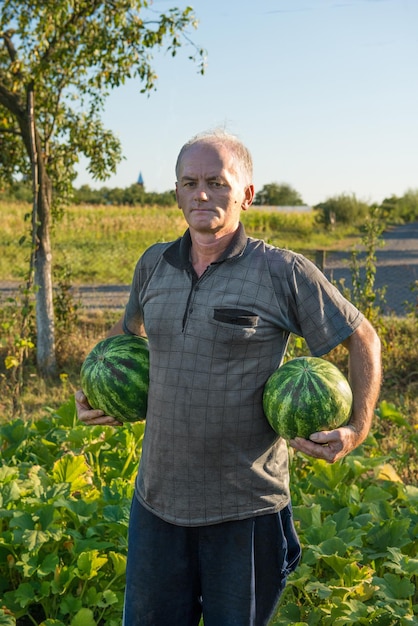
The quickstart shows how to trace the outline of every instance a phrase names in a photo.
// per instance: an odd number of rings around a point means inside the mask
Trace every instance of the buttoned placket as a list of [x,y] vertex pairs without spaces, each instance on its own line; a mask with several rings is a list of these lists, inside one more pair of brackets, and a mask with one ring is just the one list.
[[188,274],[191,278],[191,288],[188,296],[185,310],[182,323],[182,332],[186,332],[186,328],[189,317],[193,310],[193,301],[196,293],[199,289],[200,285],[204,279],[214,271],[219,264],[219,262],[216,262],[209,265],[200,277],[198,277],[192,266],[187,270]]

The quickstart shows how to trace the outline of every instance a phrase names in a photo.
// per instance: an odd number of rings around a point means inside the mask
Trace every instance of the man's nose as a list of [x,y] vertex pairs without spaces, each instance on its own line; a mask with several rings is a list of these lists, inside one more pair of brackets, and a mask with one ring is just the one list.
[[199,201],[207,201],[208,199],[207,191],[206,190],[204,186],[200,185],[196,188],[195,198]]

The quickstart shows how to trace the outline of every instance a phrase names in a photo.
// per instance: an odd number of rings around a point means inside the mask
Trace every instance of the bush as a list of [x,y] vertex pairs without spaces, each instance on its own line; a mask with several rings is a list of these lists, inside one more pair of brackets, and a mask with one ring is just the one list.
[[381,206],[383,214],[387,220],[395,222],[413,222],[418,220],[418,189],[410,189],[401,197],[391,196],[383,201]]
[[340,194],[342,195],[332,197],[314,207],[317,212],[317,221],[322,224],[333,227],[336,224],[359,224],[364,221],[370,209],[368,204],[357,199],[354,194]]

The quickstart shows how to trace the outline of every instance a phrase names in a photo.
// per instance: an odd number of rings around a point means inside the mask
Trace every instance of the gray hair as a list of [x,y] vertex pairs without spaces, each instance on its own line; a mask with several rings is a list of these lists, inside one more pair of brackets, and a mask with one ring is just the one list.
[[184,144],[179,153],[176,164],[175,171],[178,180],[180,166],[182,158],[189,148],[197,144],[201,144],[214,145],[218,144],[225,146],[231,150],[238,164],[240,170],[245,180],[245,184],[251,184],[253,177],[253,163],[251,153],[241,141],[234,135],[228,133],[222,129],[214,129],[216,130],[203,132],[196,135]]

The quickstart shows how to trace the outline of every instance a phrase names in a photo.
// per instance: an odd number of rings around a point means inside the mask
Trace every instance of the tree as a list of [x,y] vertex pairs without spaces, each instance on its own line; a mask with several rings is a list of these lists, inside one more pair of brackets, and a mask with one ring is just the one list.
[[412,222],[418,220],[418,189],[408,189],[402,197],[392,196],[383,200],[381,207],[384,216],[388,219],[404,222]]
[[298,192],[289,185],[284,183],[280,184],[276,183],[271,183],[269,184],[265,184],[260,191],[256,193],[254,204],[257,205],[282,206],[294,206],[303,205],[302,199]]
[[363,222],[366,217],[369,213],[370,206],[366,203],[357,199],[354,194],[339,194],[341,195],[331,197],[314,207],[318,212],[318,222],[326,225],[332,227],[337,223],[347,224],[349,223],[354,224]]
[[[138,79],[143,93],[155,88],[156,76],[153,69],[151,53],[156,49],[165,48],[174,56],[181,46],[190,42],[187,28],[197,26],[190,6],[182,11],[176,7],[158,15],[150,9],[148,0],[32,0],[2,0],[0,18],[0,182],[9,182],[20,175],[32,181],[33,198],[32,217],[32,257],[28,279],[34,282],[36,293],[37,361],[38,372],[44,376],[56,374],[54,319],[52,291],[52,254],[50,238],[51,221],[70,198],[76,163],[82,154],[87,158],[89,172],[94,178],[102,180],[114,172],[121,157],[121,146],[114,134],[102,126],[101,118],[106,98],[112,90],[131,78]],[[199,69],[203,73],[203,51],[194,48],[194,59],[199,59]]]

